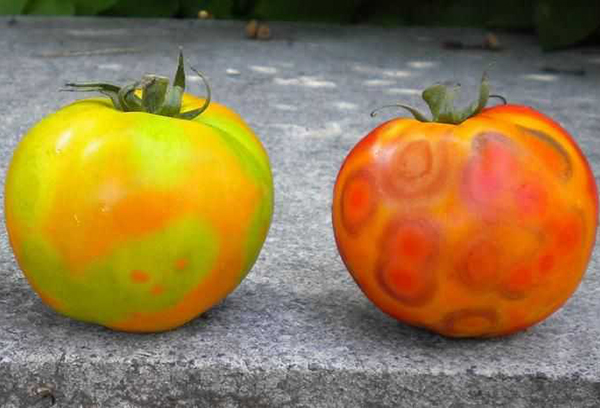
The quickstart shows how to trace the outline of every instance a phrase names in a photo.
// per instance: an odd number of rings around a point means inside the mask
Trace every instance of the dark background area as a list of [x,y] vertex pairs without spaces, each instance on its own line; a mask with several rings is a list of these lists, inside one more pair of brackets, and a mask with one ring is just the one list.
[[527,32],[537,36],[541,47],[545,50],[561,49],[565,47],[600,44],[600,0],[491,0],[487,1],[473,0],[302,0],[77,0],[1,0],[0,5],[0,14],[7,15],[29,14],[36,15],[88,15],[131,17],[197,18],[199,12],[204,10],[203,17],[222,19],[255,19],[267,21],[304,21],[343,24],[402,25],[468,27],[479,27],[493,30]]

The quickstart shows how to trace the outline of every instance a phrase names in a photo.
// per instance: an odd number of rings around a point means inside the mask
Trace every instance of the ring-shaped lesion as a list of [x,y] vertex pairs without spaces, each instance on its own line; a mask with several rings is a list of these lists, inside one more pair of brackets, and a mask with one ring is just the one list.
[[586,232],[582,214],[576,208],[569,211],[563,211],[560,218],[548,221],[544,228],[547,232],[537,249],[526,257],[522,257],[520,261],[508,267],[498,288],[499,293],[504,297],[510,300],[520,300],[529,296],[539,287],[546,285],[551,281],[558,279],[564,279],[560,275],[571,270],[582,253],[581,247],[584,243]]
[[373,176],[367,169],[360,169],[349,176],[344,184],[341,196],[341,217],[344,227],[348,233],[352,235],[358,233],[374,214],[377,204],[377,190]]
[[443,332],[452,335],[459,334],[463,336],[476,336],[485,333],[493,332],[494,328],[498,326],[499,320],[498,312],[495,309],[486,307],[470,308],[460,309],[446,314],[442,320],[441,325]]
[[409,220],[394,220],[389,223],[383,234],[380,254],[377,266],[377,280],[383,291],[396,300],[408,306],[421,306],[428,303],[434,296],[437,290],[436,266],[439,254],[440,240],[439,229],[429,221],[422,219],[413,219]]
[[457,269],[459,278],[462,284],[472,290],[477,291],[486,291],[493,290],[500,279],[501,275],[502,261],[502,249],[498,243],[493,239],[489,237],[483,237],[467,244],[467,249],[459,262]]
[[557,174],[562,181],[567,181],[572,177],[573,171],[573,165],[569,153],[557,140],[547,133],[540,130],[517,125],[525,136],[524,141],[541,159],[549,170],[553,173]]
[[411,199],[431,196],[442,189],[448,173],[449,161],[449,143],[443,140],[414,139],[403,144],[390,144],[381,155],[387,159],[382,161],[381,183],[386,193],[393,197],[407,199]]
[[[494,292],[505,295],[507,283],[512,279],[516,282],[513,286],[524,286],[528,291],[531,286],[527,281],[529,272],[523,268],[539,264],[548,270],[550,263],[549,258],[540,259],[546,252],[548,245],[548,240],[539,227],[530,227],[510,219],[500,219],[495,221],[475,224],[472,228],[464,232],[461,240],[456,242],[456,251],[455,278],[462,287],[472,292],[485,293]],[[511,275],[516,273],[522,273],[513,279]],[[516,298],[510,294],[504,297],[511,299]]]
[[515,209],[514,197],[515,191],[523,180],[524,167],[519,150],[509,138],[501,133],[489,131],[479,133],[471,141],[471,156],[464,167],[462,174],[461,189],[463,201],[470,207],[472,211],[490,220],[499,220],[499,217],[510,216],[511,210]]

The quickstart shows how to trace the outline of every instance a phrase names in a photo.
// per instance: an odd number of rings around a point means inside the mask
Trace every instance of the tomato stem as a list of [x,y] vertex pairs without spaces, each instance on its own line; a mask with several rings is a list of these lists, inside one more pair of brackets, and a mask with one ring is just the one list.
[[399,107],[410,112],[416,120],[423,122],[430,122],[450,124],[459,124],[471,117],[476,115],[484,109],[490,98],[498,98],[506,105],[506,99],[499,95],[490,95],[487,72],[483,72],[481,81],[478,100],[463,109],[457,109],[454,105],[454,99],[460,88],[460,84],[436,84],[427,88],[423,91],[422,96],[429,107],[432,115],[431,120],[418,110],[408,105],[400,104],[385,105],[371,112],[372,117],[376,116],[381,109],[392,107]]
[[[110,98],[115,108],[124,112],[141,112],[191,120],[203,113],[209,106],[211,99],[211,89],[205,76],[194,68],[190,67],[200,78],[205,86],[207,95],[204,104],[199,108],[181,113],[182,101],[186,86],[183,54],[180,49],[178,64],[172,86],[166,77],[150,74],[144,76],[140,81],[121,87],[112,84],[96,82],[82,83],[67,83],[62,91],[85,92],[98,92]],[[141,89],[141,98],[135,93]]]

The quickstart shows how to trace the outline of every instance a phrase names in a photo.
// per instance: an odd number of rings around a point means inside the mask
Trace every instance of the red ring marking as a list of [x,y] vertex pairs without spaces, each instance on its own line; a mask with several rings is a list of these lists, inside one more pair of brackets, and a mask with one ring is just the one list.
[[514,179],[514,175],[518,173],[520,167],[516,157],[511,148],[509,139],[498,133],[481,133],[473,139],[473,149],[476,153],[467,165],[463,174],[465,191],[468,198],[486,208],[504,206],[508,204],[499,202],[502,193],[508,190]]
[[469,249],[459,267],[459,276],[463,284],[471,289],[478,290],[488,290],[494,287],[499,280],[500,274],[500,261],[501,253],[496,243],[488,239],[483,239],[474,243]]
[[468,331],[469,328],[460,327],[460,325],[469,325],[469,323],[482,324],[482,326],[474,328],[481,333],[473,333],[474,335],[483,334],[488,334],[497,326],[499,319],[498,314],[493,308],[467,308],[448,313],[442,320],[442,326],[447,333],[459,335],[464,334],[468,335],[472,333],[463,333],[464,331]]
[[373,178],[369,172],[365,170],[359,170],[348,178],[345,183],[342,191],[341,200],[341,216],[342,222],[345,228],[350,234],[357,234],[375,212],[377,199]]
[[448,145],[444,142],[437,142],[435,152],[432,148],[430,140],[415,140],[402,147],[391,145],[386,148],[394,151],[389,152],[389,160],[383,164],[382,181],[382,185],[387,193],[395,197],[404,198],[412,198],[432,195],[441,189],[447,177],[448,169]]
[[425,220],[396,220],[389,223],[382,238],[381,252],[377,270],[378,281],[383,290],[398,301],[411,306],[418,306],[429,302],[436,292],[437,286],[435,272],[435,266],[439,250],[440,240],[438,230],[429,222]]

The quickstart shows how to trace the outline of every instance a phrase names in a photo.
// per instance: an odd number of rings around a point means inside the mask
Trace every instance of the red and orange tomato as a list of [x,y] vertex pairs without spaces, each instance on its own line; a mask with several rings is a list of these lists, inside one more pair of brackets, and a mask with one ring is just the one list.
[[426,122],[405,118],[391,120],[374,129],[352,149],[340,169],[334,189],[333,214],[334,233],[341,257],[355,281],[369,299],[384,312],[404,322],[453,337],[497,336],[516,332],[543,320],[559,308],[573,294],[583,277],[593,248],[598,220],[598,200],[595,179],[583,154],[571,136],[556,122],[531,108],[514,105],[501,105],[481,110],[459,124]]
[[[221,300],[239,284],[253,265],[265,240],[270,225],[273,203],[273,188],[269,159],[259,140],[238,114],[213,101],[201,115],[191,120],[138,111],[121,112],[109,99],[93,98],[78,101],[43,119],[19,143],[9,167],[5,188],[5,213],[10,242],[19,265],[32,286],[46,304],[63,314],[79,320],[97,323],[118,330],[148,332],[172,329],[189,321]],[[206,106],[205,100],[182,93],[182,113]]]

